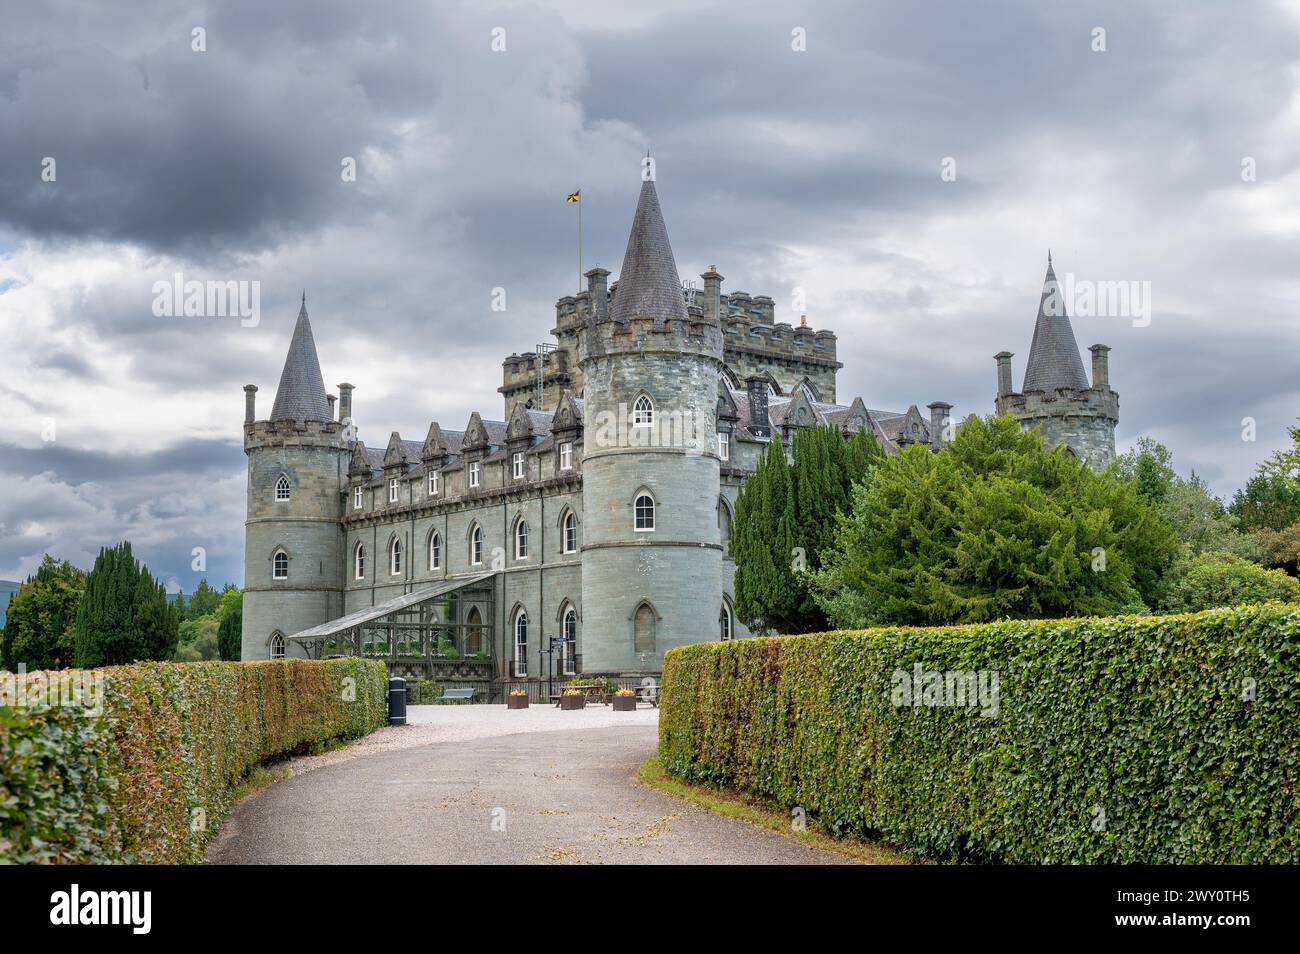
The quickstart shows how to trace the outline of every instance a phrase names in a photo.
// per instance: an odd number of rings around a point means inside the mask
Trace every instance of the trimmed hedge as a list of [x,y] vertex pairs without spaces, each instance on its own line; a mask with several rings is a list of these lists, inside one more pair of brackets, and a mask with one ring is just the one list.
[[[661,697],[660,760],[669,772],[686,780],[716,782],[803,808],[835,832],[876,836],[917,856],[960,861],[1024,863],[1297,863],[1300,855],[1300,606],[1265,604],[1180,616],[1021,621],[929,629],[894,628],[692,645],[666,655]],[[975,708],[895,705],[895,672],[911,674],[918,662],[925,671],[998,672],[997,717],[982,717]]]
[[[356,659],[320,661],[282,660],[259,662],[141,663],[83,672],[103,676],[103,712],[92,716],[79,706],[0,705],[0,863],[177,863],[202,861],[204,845],[229,810],[235,788],[259,763],[334,740],[360,737],[386,723],[387,672],[383,662]],[[59,673],[34,673],[24,678],[31,686]]]

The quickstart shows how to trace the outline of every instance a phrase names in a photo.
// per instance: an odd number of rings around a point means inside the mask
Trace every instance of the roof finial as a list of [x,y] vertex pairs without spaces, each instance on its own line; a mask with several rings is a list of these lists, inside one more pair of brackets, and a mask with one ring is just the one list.
[[1052,259],[1050,247],[1049,246],[1048,253],[1048,260],[1049,268],[1052,264]]
[[[302,292],[302,302],[303,306],[305,306],[306,296],[305,291],[305,287]],[[1050,252],[1049,254],[1049,262],[1050,260]]]

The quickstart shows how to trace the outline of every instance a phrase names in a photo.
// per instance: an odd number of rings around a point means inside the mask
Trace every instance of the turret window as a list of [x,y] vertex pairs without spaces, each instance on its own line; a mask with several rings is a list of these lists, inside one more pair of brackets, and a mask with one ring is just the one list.
[[653,405],[649,397],[641,394],[636,400],[633,409],[633,426],[640,427],[649,427],[653,425]]
[[286,475],[281,474],[275,485],[275,499],[278,501],[289,501],[291,493],[290,483]]
[[481,463],[478,461],[470,462],[468,476],[468,486],[471,488],[476,488],[480,485],[481,469]]
[[388,499],[389,503],[397,503],[399,494],[399,482],[398,478],[390,478],[388,485]]
[[635,522],[634,526],[636,531],[654,531],[656,518],[654,500],[647,494],[643,493],[636,498],[634,505],[634,516]]
[[402,572],[402,544],[400,538],[394,538],[389,548],[390,556],[390,575],[400,575]]
[[278,580],[287,580],[288,574],[289,559],[287,553],[283,550],[277,550],[273,556],[273,579]]
[[513,478],[517,480],[522,479],[526,476],[526,458],[524,452],[515,452],[512,457],[512,468]]

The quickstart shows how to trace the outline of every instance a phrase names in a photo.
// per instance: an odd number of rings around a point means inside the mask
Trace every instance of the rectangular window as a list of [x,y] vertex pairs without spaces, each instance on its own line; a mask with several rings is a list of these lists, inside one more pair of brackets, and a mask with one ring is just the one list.
[[720,458],[724,461],[728,461],[730,457],[730,433],[721,430],[718,434],[718,445]]
[[432,497],[439,493],[439,471],[435,470],[429,472],[428,477],[428,495]]
[[361,510],[363,503],[363,488],[359,486],[354,488],[353,495],[353,506],[354,510]]
[[515,452],[512,457],[513,475],[514,479],[523,479],[526,475],[526,469],[525,454],[522,452]]
[[468,484],[469,488],[474,488],[478,487],[480,483],[481,467],[481,462],[475,461],[470,463],[469,467]]
[[390,503],[396,503],[398,500],[399,486],[399,482],[397,478],[392,478],[389,480],[388,491],[389,489],[388,499]]
[[560,445],[559,452],[560,470],[572,470],[572,442],[565,442]]

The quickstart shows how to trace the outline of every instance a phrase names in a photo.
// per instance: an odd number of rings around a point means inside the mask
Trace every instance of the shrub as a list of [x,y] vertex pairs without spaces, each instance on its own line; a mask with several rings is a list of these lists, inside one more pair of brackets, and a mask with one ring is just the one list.
[[444,687],[429,680],[409,680],[407,684],[407,700],[409,705],[435,704],[440,702],[444,691]]
[[[832,830],[877,836],[920,857],[1010,863],[1300,863],[1300,735],[1293,730],[1300,715],[1300,606],[1270,604],[1182,616],[1019,621],[929,629],[896,628],[694,645],[671,650],[665,658],[660,725],[660,761],[676,777],[720,783],[804,809]],[[998,673],[996,717],[985,718],[972,708],[896,704],[897,679],[917,672]]]
[[[347,659],[326,661],[284,660],[243,663],[143,663],[97,670],[86,675],[103,678],[102,712],[69,705],[11,705],[12,697],[0,699],[0,829],[0,862],[127,863],[177,863],[202,861],[205,842],[229,810],[235,786],[259,763],[331,740],[359,737],[386,723],[387,674],[383,663]],[[51,674],[35,673],[24,677],[23,686],[41,685]]]
[[1232,606],[1271,601],[1300,601],[1300,582],[1281,570],[1265,568],[1227,553],[1206,553],[1179,564],[1171,571],[1164,602],[1168,612],[1191,612],[1217,607]]

